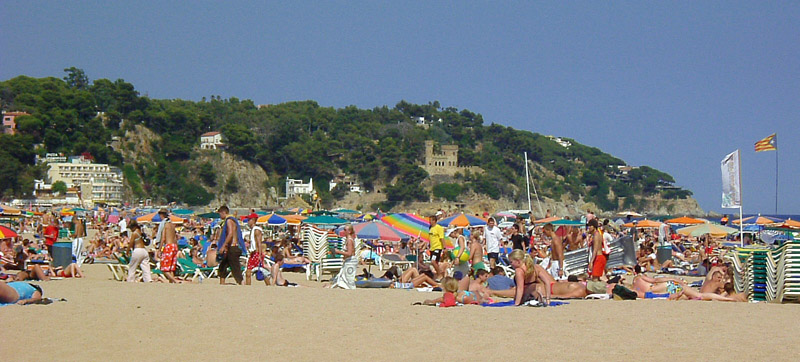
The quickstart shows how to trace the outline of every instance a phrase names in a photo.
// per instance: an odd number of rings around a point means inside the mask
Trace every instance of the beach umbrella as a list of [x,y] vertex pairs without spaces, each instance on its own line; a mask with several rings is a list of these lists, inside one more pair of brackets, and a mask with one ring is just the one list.
[[629,211],[625,211],[619,212],[616,214],[619,216],[625,216],[638,217],[642,217],[643,215],[634,211],[627,210]]
[[345,209],[341,208],[343,209],[336,209],[332,211],[338,214],[358,214],[361,212],[354,210],[349,209]]
[[301,222],[309,224],[330,225],[340,225],[348,223],[347,220],[326,215],[317,216],[309,217]]
[[306,213],[307,213],[311,210],[299,207],[295,207],[288,210],[288,211],[299,214]]
[[314,211],[309,213],[316,216],[323,215],[327,215],[332,216],[337,214],[334,212],[329,211],[325,210],[317,210],[319,211]]
[[416,237],[424,241],[428,242],[430,241],[428,233],[430,226],[430,224],[426,218],[410,213],[397,213],[393,214],[387,215],[380,220],[391,226],[396,230],[404,234],[412,237]]
[[0,205],[0,214],[5,215],[19,215],[21,214],[21,210],[4,205]]
[[775,225],[771,225],[771,226],[779,228],[790,229],[800,229],[800,222],[790,219],[788,219],[783,222]]
[[0,225],[0,239],[17,237],[19,236],[16,232],[9,228],[5,226]]
[[677,233],[682,235],[689,236],[699,237],[705,234],[709,234],[715,237],[724,237],[728,235],[739,231],[740,230],[729,227],[715,224],[706,223],[685,227],[677,230]]
[[281,215],[283,218],[287,220],[287,224],[292,225],[298,225],[304,220],[308,218],[305,216],[293,214],[288,214],[290,215]]
[[495,214],[495,216],[499,216],[500,217],[516,219],[517,217],[517,215],[513,213],[507,211],[503,211]]
[[194,212],[194,211],[187,209],[173,209],[172,212],[172,214],[184,216],[192,215]]
[[447,227],[460,227],[479,226],[486,225],[486,220],[478,217],[462,213],[460,213],[455,215],[441,220],[437,222],[440,225]]
[[554,217],[545,218],[537,220],[534,221],[534,224],[542,224],[551,223],[563,219],[560,217],[552,216]]
[[287,219],[279,215],[277,215],[273,213],[273,214],[262,216],[259,217],[256,222],[258,224],[266,224],[275,226],[279,225],[283,225],[287,223]]
[[[368,222],[364,222],[352,225],[357,237],[361,239],[390,241],[401,241],[408,240],[409,236],[403,234],[386,224],[380,221],[372,221]],[[336,233],[340,236],[345,236],[345,226],[338,228]]]
[[[137,222],[142,223],[155,223],[163,221],[156,211],[153,213],[147,214],[136,218]],[[174,215],[169,215],[170,222],[179,224],[184,222],[184,219]]]
[[656,221],[646,219],[644,220],[638,221],[636,224],[632,223],[628,223],[621,225],[624,227],[651,228],[656,228],[660,227],[663,223]]
[[693,218],[686,216],[665,220],[666,223],[671,224],[681,224],[685,225],[690,224],[700,224],[705,223],[705,221]]
[[559,219],[548,223],[556,226],[584,226],[585,224],[578,220]]
[[782,222],[782,220],[777,218],[769,217],[759,215],[757,216],[753,216],[746,218],[732,221],[734,224],[738,224],[743,223],[748,224],[767,225]]
[[201,218],[208,218],[215,219],[220,217],[219,213],[215,212],[207,212],[209,213],[198,214],[197,216]]
[[264,216],[270,214],[264,211],[256,211],[255,213],[260,216]]

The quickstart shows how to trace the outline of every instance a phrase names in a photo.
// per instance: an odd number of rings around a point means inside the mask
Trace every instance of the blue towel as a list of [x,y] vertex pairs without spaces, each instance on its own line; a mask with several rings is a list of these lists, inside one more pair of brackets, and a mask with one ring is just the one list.
[[[493,303],[485,303],[481,304],[481,306],[486,307],[506,307],[515,306],[514,300],[510,300],[508,301]],[[550,301],[550,302],[549,306],[553,307],[558,306],[570,304],[568,302],[560,301]]]
[[670,294],[668,293],[659,294],[650,292],[646,292],[645,295],[645,299],[653,299],[668,298]]

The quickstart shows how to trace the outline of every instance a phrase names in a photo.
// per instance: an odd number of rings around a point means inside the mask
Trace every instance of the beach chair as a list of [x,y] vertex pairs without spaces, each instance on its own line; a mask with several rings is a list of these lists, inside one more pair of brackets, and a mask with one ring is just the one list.
[[214,275],[218,272],[218,267],[201,267],[194,263],[192,259],[188,258],[178,258],[177,262],[179,267],[181,271],[181,274],[186,280],[189,276],[193,282],[199,278],[208,278]]
[[402,270],[407,270],[414,262],[407,260],[399,255],[397,254],[384,254],[381,256],[379,269],[382,271],[385,269],[388,269],[395,266]]

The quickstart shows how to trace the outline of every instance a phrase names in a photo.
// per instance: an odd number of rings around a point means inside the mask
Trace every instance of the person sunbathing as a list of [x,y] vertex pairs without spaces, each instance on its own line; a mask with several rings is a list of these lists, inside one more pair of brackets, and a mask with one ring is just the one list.
[[725,282],[723,279],[724,277],[723,269],[719,267],[714,267],[704,282],[699,291],[702,293],[717,293],[723,289]]
[[476,294],[480,301],[489,300],[491,295],[491,291],[485,285],[489,277],[489,273],[484,269],[480,269],[475,272],[473,280],[469,283],[469,287],[468,291]]
[[18,281],[7,283],[3,281],[0,281],[0,305],[7,304],[17,304],[22,305],[36,302],[42,299],[43,293],[42,289],[37,285],[25,282]]
[[737,300],[731,297],[727,297],[717,293],[709,292],[701,292],[694,289],[688,286],[684,286],[680,292],[670,295],[669,300],[679,300],[683,299],[692,300],[715,301],[725,301],[732,302]]
[[284,264],[284,256],[280,253],[276,253],[275,258],[275,262],[272,266],[270,272],[270,285],[277,286],[296,286],[297,284],[289,282],[283,277],[282,273],[281,268]]
[[733,283],[729,282],[724,284],[724,296],[725,296],[732,299],[737,302],[748,302],[748,298],[746,293],[736,293],[734,287]]
[[[426,286],[434,287],[438,287],[439,283],[434,280],[432,276],[432,272],[428,271],[420,273],[417,268],[411,267],[400,275],[397,282],[392,285],[393,288],[404,289],[418,288]],[[388,276],[387,272],[384,277]]]
[[477,304],[476,294],[474,293],[466,291],[458,292],[458,281],[454,278],[449,276],[442,279],[442,287],[444,291],[442,297],[429,300],[425,300],[420,304],[429,305],[437,305],[441,307],[450,307],[455,306],[459,303],[466,304]]
[[643,273],[641,266],[637,265],[635,268],[636,275],[630,288],[631,289],[636,292],[639,298],[644,299],[647,293],[661,294],[668,293],[673,293],[680,286],[685,288],[686,282],[682,279],[675,277],[671,277],[653,278],[648,276]]

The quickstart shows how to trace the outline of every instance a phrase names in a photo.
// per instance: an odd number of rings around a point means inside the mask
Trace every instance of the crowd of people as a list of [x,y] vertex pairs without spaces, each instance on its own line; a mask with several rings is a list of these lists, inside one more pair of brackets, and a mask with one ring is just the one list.
[[[441,298],[426,300],[425,304],[443,305],[492,303],[501,298],[513,299],[515,305],[546,305],[554,298],[584,298],[591,295],[612,295],[628,299],[668,295],[670,299],[745,301],[747,296],[734,292],[732,285],[732,272],[722,261],[716,241],[708,235],[695,239],[677,235],[668,228],[650,229],[622,229],[608,220],[601,220],[590,212],[583,216],[581,226],[567,225],[555,226],[551,223],[533,224],[533,216],[518,219],[502,229],[490,214],[482,226],[445,228],[437,222],[448,215],[441,210],[430,217],[429,240],[412,239],[390,247],[382,257],[396,256],[400,261],[412,254],[417,262],[407,268],[392,267],[383,276],[394,289],[428,288],[445,292]],[[158,211],[161,222],[145,226],[126,214],[117,223],[104,223],[92,218],[88,223],[95,233],[88,233],[86,218],[75,216],[66,222],[56,214],[45,213],[40,219],[21,221],[18,231],[33,230],[36,239],[6,239],[0,242],[0,271],[6,280],[23,283],[33,280],[45,281],[55,278],[83,278],[82,263],[105,259],[127,263],[126,281],[182,283],[187,281],[182,261],[200,268],[216,268],[219,284],[226,284],[231,275],[235,284],[251,285],[253,277],[266,285],[293,286],[282,274],[288,266],[304,267],[312,262],[303,254],[297,227],[279,232],[268,231],[258,225],[255,210],[243,218],[233,216],[225,205],[218,209],[219,221],[194,220],[181,224],[171,223],[167,208]],[[360,243],[351,225],[345,228],[343,248],[329,250],[330,255],[343,258],[342,270],[325,286],[354,289],[358,265],[370,262],[370,257],[363,258]],[[633,236],[638,250],[635,265],[622,265],[608,268],[609,243],[626,234]],[[589,268],[578,275],[566,275],[564,254],[583,248],[590,249]],[[72,240],[73,263],[51,268],[53,246],[59,237]],[[669,273],[675,270],[706,277],[699,289],[692,288],[683,278],[673,276],[653,277],[645,273]],[[655,252],[659,245],[669,245],[672,249],[671,257],[660,262]],[[446,240],[453,242],[453,249],[446,248]],[[12,295],[11,289],[5,288],[4,295]],[[17,291],[21,298],[31,293]],[[544,218],[552,216],[549,210]]]

